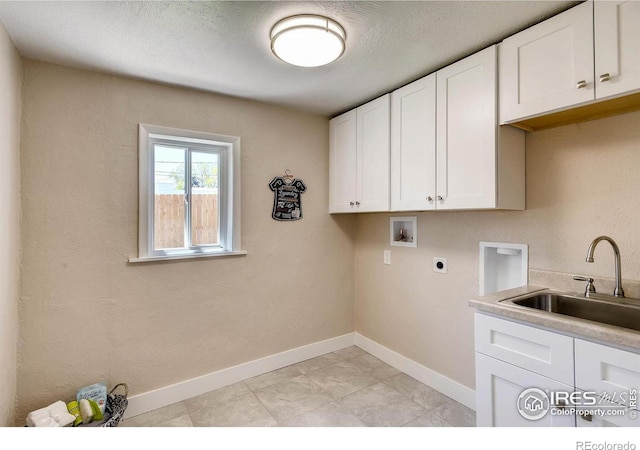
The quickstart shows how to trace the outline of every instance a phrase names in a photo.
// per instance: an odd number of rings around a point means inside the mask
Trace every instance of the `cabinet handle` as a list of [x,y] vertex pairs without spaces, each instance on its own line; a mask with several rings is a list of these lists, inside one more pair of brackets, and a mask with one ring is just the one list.
[[433,201],[433,197],[431,196],[427,196],[426,199],[428,202],[432,202]]
[[576,88],[579,89],[584,88],[588,85],[587,84],[586,80],[581,80],[576,83]]
[[359,200],[358,202],[357,200],[355,203],[356,206],[359,206],[360,204]]
[[354,206],[354,202],[349,202],[350,206]]
[[610,80],[610,75],[609,73],[605,73],[605,74],[600,75],[600,82],[605,82]]
[[438,195],[437,197],[438,201],[442,201],[444,200],[442,196]]
[[592,416],[590,413],[582,412],[578,414],[582,419],[588,422],[592,422]]

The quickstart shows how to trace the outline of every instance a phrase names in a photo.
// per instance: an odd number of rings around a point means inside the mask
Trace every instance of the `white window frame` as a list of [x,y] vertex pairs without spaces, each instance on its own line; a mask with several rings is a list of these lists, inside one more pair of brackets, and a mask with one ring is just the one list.
[[[240,137],[230,136],[139,123],[139,224],[138,257],[129,258],[130,263],[193,258],[243,255],[248,252],[241,250],[240,177]],[[154,250],[153,240],[154,194],[154,169],[153,147],[154,143],[170,143],[187,142],[194,145],[211,145],[220,148],[219,171],[220,245],[212,246],[198,246],[178,249]],[[185,213],[185,221],[189,219]]]

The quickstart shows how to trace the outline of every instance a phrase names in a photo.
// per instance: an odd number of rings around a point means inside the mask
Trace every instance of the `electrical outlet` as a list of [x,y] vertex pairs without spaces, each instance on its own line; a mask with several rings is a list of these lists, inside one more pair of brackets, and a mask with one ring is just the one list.
[[384,250],[384,258],[383,260],[385,265],[390,265],[391,263],[391,251],[389,250]]
[[433,260],[433,268],[434,272],[441,273],[447,273],[447,260],[446,258],[438,257],[434,257]]

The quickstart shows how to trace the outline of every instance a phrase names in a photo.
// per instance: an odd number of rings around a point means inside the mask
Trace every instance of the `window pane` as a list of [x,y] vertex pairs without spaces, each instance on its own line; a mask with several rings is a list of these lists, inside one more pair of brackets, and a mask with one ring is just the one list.
[[154,222],[154,250],[162,249],[185,248],[185,205],[184,201],[185,187],[185,148],[154,145],[154,179],[155,183]]
[[216,245],[220,244],[219,233],[218,183],[219,155],[215,153],[197,152],[193,151],[191,155],[191,179],[192,183],[191,198],[191,245],[196,246]]

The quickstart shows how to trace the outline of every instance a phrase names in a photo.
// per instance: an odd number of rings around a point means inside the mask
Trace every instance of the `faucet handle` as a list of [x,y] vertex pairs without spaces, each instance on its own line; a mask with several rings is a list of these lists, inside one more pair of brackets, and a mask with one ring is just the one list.
[[577,281],[582,281],[587,282],[587,285],[585,289],[585,296],[589,296],[589,294],[594,293],[596,293],[596,290],[594,284],[593,286],[594,279],[589,277],[579,276],[575,275],[577,276],[573,276],[573,279]]

